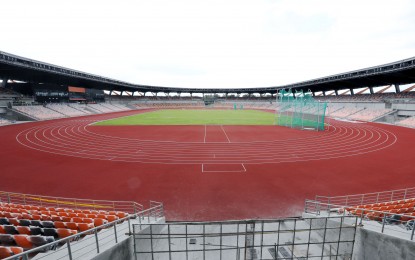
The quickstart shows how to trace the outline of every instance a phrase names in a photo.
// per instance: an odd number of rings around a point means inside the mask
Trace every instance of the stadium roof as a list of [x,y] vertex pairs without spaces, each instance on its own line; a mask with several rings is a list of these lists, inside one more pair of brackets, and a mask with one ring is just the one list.
[[290,88],[300,90],[310,90],[314,92],[323,91],[380,86],[394,84],[407,84],[415,82],[415,57],[390,63],[334,75],[292,84],[262,88],[177,88],[134,84],[87,73],[22,57],[4,52],[0,52],[0,78],[37,83],[52,83],[62,85],[67,85],[107,90],[150,92],[163,92],[168,93],[172,92],[187,93],[274,93],[279,89]]

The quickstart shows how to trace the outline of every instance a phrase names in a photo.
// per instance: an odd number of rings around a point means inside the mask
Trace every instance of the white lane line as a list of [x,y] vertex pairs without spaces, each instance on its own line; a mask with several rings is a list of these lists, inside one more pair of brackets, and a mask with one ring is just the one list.
[[206,124],[204,127],[204,143],[206,143]]
[[220,126],[226,137],[228,141],[228,143],[232,143],[231,142],[227,134],[222,125],[220,125]]
[[246,168],[245,168],[244,164],[241,163],[241,164],[243,168],[243,170],[204,170],[204,164],[202,164],[202,173],[223,173],[227,172],[230,173],[244,173],[246,172]]
[[246,169],[243,163],[241,164],[244,170],[245,173],[246,171]]

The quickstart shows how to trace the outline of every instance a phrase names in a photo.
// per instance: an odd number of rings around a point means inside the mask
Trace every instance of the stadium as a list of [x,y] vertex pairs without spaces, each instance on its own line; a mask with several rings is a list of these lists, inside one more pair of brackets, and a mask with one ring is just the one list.
[[[3,175],[1,185],[3,238],[1,243],[22,247],[26,252],[39,253],[34,259],[45,257],[78,259],[98,252],[93,244],[89,250],[68,251],[95,239],[90,230],[95,230],[97,244],[104,243],[101,232],[113,232],[111,224],[122,230],[136,241],[134,248],[137,259],[181,259],[185,253],[189,259],[272,259],[279,252],[278,260],[296,257],[337,257],[346,259],[352,255],[359,223],[372,239],[388,239],[412,249],[413,231],[414,189],[406,189],[413,175],[415,96],[414,88],[415,58],[292,85],[265,89],[180,89],[181,93],[203,92],[201,97],[172,96],[178,89],[162,87],[132,85],[2,52],[0,56],[2,77],[2,163]],[[43,228],[43,235],[53,241],[31,241],[36,228]],[[357,243],[354,251],[363,254],[367,249]],[[323,231],[331,234],[323,237],[334,241],[317,240]],[[368,86],[369,82],[386,82],[386,86]],[[166,239],[179,246],[166,248]],[[97,257],[112,251],[117,252],[117,244]],[[50,230],[68,230],[66,236]],[[396,93],[381,93],[391,87]],[[281,234],[281,242],[275,241],[275,234]],[[195,242],[203,238],[205,242],[191,247]],[[108,229],[96,233],[101,224]],[[147,247],[149,242],[157,244],[151,250]],[[310,237],[307,241],[302,241],[306,232]],[[341,89],[346,84],[356,88]],[[28,241],[19,241],[24,234]],[[160,96],[145,93],[165,93]],[[105,214],[98,218],[101,208]]]
[[385,5],[380,2],[369,6],[361,3],[341,7],[331,3],[294,5],[281,0],[271,4],[238,2],[196,3],[183,0],[185,4],[175,6],[174,2],[151,4],[79,4],[58,6],[27,3],[25,13],[18,19],[14,16],[22,6],[11,3],[0,27],[4,37],[0,42],[0,259],[48,260],[57,259],[205,260],[350,259],[415,259],[415,57],[411,57],[413,42],[405,28],[407,22],[413,28],[412,4],[393,4],[388,19],[382,19]]

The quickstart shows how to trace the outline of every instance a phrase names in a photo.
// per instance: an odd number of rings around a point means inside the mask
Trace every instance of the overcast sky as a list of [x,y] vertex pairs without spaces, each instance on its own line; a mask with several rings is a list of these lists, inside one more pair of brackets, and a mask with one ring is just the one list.
[[277,86],[395,61],[415,56],[415,0],[378,1],[352,0],[345,1],[313,0],[217,0],[142,0],[98,1],[14,0],[1,2],[0,41],[0,50],[50,63],[133,83],[177,87],[260,87]]

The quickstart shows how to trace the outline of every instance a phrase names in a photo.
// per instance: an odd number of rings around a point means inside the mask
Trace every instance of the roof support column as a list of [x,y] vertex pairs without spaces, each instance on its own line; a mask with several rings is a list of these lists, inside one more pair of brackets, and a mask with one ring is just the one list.
[[2,78],[1,80],[3,81],[0,83],[0,87],[1,87],[5,88],[7,84],[8,79],[6,78]]
[[369,87],[370,94],[374,94],[373,87]]
[[399,84],[394,84],[396,93],[400,93],[400,88]]
[[323,96],[327,96],[326,95],[325,91],[322,91]]
[[350,90],[350,94],[353,95],[354,95],[354,89],[352,87]]
[[336,96],[338,96],[338,90],[334,90]]

